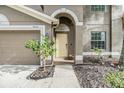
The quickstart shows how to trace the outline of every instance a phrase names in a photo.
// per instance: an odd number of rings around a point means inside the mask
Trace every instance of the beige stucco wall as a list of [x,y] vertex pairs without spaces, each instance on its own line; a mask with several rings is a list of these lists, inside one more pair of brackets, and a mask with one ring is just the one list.
[[50,32],[51,30],[51,26],[48,24],[44,22],[42,22],[42,21],[28,15],[20,12],[16,10],[10,8],[4,5],[0,5],[0,13],[4,15],[8,18],[10,25],[45,25],[45,30],[46,32]]
[[[91,12],[90,10],[90,6],[86,6],[82,9],[84,9],[83,12],[84,15],[83,16],[84,23],[83,30],[83,52],[89,52],[93,51],[91,49],[91,31],[105,31],[106,33],[106,50],[103,51],[107,52],[111,52],[108,50],[110,50],[109,46],[110,42],[109,38],[110,36],[110,26],[109,22],[110,18],[110,13],[109,6],[106,6],[106,11],[104,12]],[[112,57],[115,57],[119,59],[120,55],[118,55],[114,52],[116,52],[120,53],[122,48],[123,35],[122,32],[122,22],[121,18],[122,14],[122,6],[120,5],[121,6],[117,5],[113,5],[115,6],[112,6],[112,51],[114,56]]]
[[44,8],[44,13],[50,15],[51,15],[57,10],[62,8],[66,8],[66,9],[70,10],[75,13],[79,20],[79,21],[83,21],[83,6],[79,5],[45,5]]
[[[112,8],[112,51],[115,52],[119,52],[119,54],[121,54],[122,47],[123,43],[123,36],[122,21],[122,12],[123,14],[122,10],[122,6],[120,6],[114,5]],[[119,59],[120,55],[114,55],[112,56],[115,57]]]
[[23,13],[19,12],[16,10],[10,8],[6,6],[2,5],[1,7],[0,5],[0,13],[4,14],[8,19],[10,23],[10,25],[32,25],[36,24],[37,25],[41,24],[41,21],[34,18],[30,16]]
[[[106,11],[104,12],[94,12],[90,11],[90,6],[80,5],[45,5],[44,8],[44,13],[50,16],[57,10],[60,9],[64,8],[69,10],[73,12],[76,16],[77,17],[79,22],[83,22],[83,25],[76,25],[75,23],[75,41],[76,39],[75,48],[75,56],[82,56],[82,53],[85,52],[90,52],[91,50],[91,43],[90,45],[91,39],[91,31],[105,31],[106,33],[106,49],[105,51],[109,52],[109,16],[110,15],[109,6],[106,6]],[[45,23],[30,16],[17,11],[10,8],[2,5],[1,7],[0,5],[0,13],[4,14],[8,19],[10,21],[10,25],[45,25],[45,29],[48,34],[51,35],[51,27],[50,25]],[[120,6],[113,6],[112,13],[113,22],[112,25],[112,51],[115,52],[119,52],[121,51],[122,43],[122,25],[120,17],[120,13],[122,13],[122,7]],[[30,7],[34,9],[40,11],[38,12],[43,12],[40,7],[41,6],[35,6],[31,5],[27,7]],[[70,19],[72,19],[71,17]],[[73,21],[74,23],[74,20]]]
[[84,21],[83,32],[83,51],[85,52],[89,52],[93,51],[91,49],[91,32],[94,31],[105,31],[106,33],[106,50],[103,51],[109,51],[109,14],[110,16],[109,12],[110,14],[109,10],[109,6],[106,6],[105,12],[95,12],[91,11],[91,7],[89,6],[84,6],[83,15],[84,15],[83,17]]

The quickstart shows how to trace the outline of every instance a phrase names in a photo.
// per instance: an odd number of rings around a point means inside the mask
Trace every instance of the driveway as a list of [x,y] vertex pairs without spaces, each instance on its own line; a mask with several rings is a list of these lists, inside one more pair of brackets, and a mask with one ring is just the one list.
[[55,69],[54,76],[49,78],[38,80],[27,80],[26,77],[30,74],[35,70],[37,70],[35,69],[39,67],[36,65],[0,65],[0,88],[53,88],[51,87],[56,88],[69,88],[67,87],[72,88],[72,87],[76,88],[80,87],[77,79],[75,75],[71,65],[59,65],[55,66]]

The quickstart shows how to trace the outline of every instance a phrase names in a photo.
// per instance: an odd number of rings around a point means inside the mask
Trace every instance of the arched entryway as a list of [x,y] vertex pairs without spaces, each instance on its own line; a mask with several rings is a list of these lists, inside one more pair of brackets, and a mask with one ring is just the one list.
[[66,13],[60,13],[56,15],[55,18],[59,19],[60,23],[58,27],[54,29],[53,36],[54,34],[54,38],[56,49],[55,59],[58,58],[65,60],[72,60],[72,62],[74,62],[75,52],[75,24],[74,20],[72,16]]

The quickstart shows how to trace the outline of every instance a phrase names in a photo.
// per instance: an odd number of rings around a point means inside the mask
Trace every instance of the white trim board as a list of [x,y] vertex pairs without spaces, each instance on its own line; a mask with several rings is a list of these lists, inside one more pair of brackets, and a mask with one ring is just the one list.
[[81,55],[76,55],[75,60],[83,60],[83,56]]
[[41,41],[42,39],[42,35],[45,36],[45,26],[43,25],[9,25],[5,26],[0,26],[0,31],[9,31],[22,30],[26,31],[25,30],[27,31],[28,29],[30,31],[35,30],[39,30],[40,31]]
[[[99,55],[113,55],[114,56],[115,55],[119,56],[121,54],[118,52],[103,52]],[[98,55],[97,53],[93,52],[84,52],[81,54],[86,55]]]
[[0,26],[0,30],[41,30],[41,29],[46,27],[43,25],[4,25],[6,26],[2,25]]

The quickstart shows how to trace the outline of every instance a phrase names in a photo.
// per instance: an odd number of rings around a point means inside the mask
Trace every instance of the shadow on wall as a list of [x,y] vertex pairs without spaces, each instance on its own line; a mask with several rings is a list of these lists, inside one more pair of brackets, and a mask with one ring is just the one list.
[[91,51],[90,46],[90,41],[88,42],[84,45],[83,46],[83,52],[90,52]]

